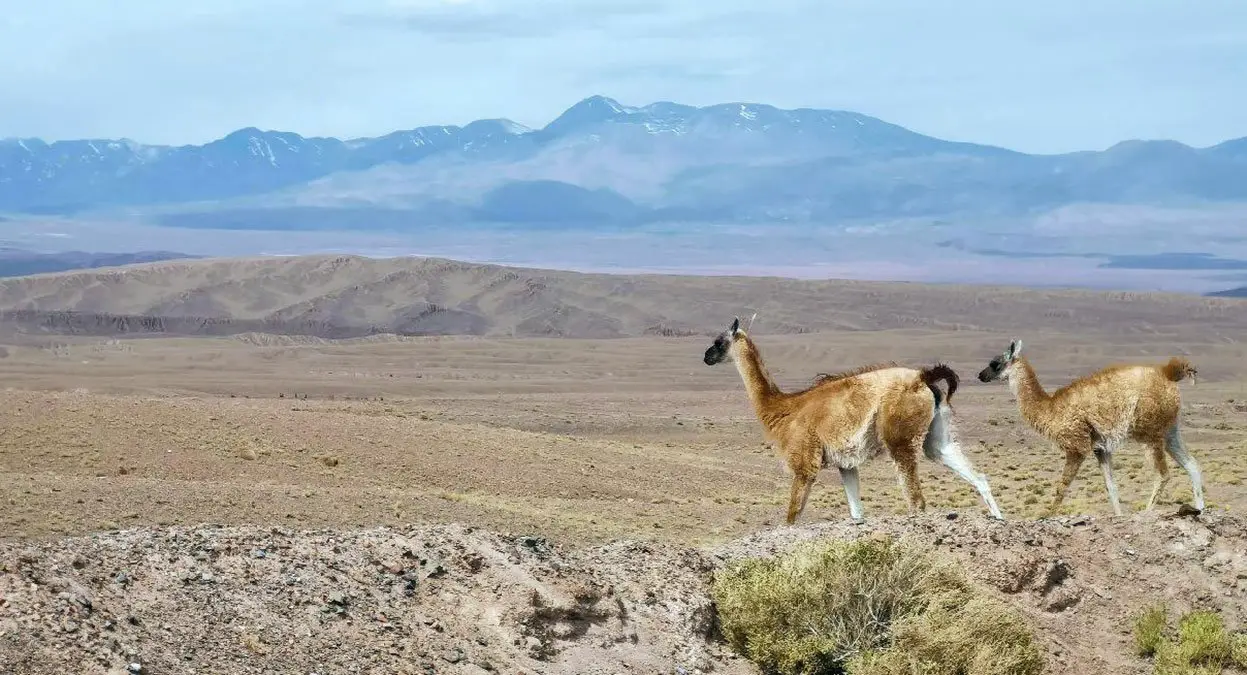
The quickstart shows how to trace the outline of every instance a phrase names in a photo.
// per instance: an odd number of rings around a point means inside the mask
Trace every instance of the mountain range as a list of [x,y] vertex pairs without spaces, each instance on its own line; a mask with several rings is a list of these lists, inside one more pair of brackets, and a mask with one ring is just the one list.
[[176,226],[257,229],[395,229],[474,222],[540,226],[626,225],[657,222],[845,222],[899,218],[995,217],[1034,214],[1077,203],[1191,206],[1247,201],[1247,137],[1199,149],[1173,141],[1124,141],[1105,150],[1036,156],[991,146],[941,140],[855,112],[807,109],[785,110],[762,104],[735,103],[698,107],[662,102],[634,108],[600,95],[578,102],[543,128],[533,130],[505,119],[478,120],[463,126],[422,127],[377,137],[344,140],[246,128],[204,145],[156,146],[125,140],[0,140],[0,212],[38,214],[128,213]]

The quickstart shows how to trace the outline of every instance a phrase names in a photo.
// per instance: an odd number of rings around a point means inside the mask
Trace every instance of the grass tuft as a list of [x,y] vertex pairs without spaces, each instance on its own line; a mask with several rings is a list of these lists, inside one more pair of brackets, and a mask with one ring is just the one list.
[[732,646],[767,672],[785,675],[877,675],[916,672],[932,675],[1032,675],[1042,672],[1043,663],[1029,626],[1009,608],[974,587],[959,568],[924,551],[884,537],[853,542],[824,541],[804,544],[781,556],[737,562],[716,574],[712,589],[724,634]]
[[1219,613],[1207,610],[1195,610],[1183,615],[1179,623],[1176,636],[1167,635],[1164,607],[1153,607],[1146,611],[1136,620],[1135,629],[1136,647],[1142,656],[1154,655],[1153,675],[1220,675],[1226,667],[1247,668],[1247,636],[1228,632]]
[[1136,619],[1134,627],[1135,652],[1142,657],[1151,657],[1155,655],[1160,645],[1165,638],[1168,620],[1166,608],[1162,605],[1155,605],[1144,612]]

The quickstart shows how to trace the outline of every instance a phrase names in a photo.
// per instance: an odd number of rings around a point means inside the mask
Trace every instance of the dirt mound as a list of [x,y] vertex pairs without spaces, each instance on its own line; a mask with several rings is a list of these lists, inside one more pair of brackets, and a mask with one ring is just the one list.
[[746,556],[771,555],[809,537],[857,538],[887,533],[926,543],[964,562],[970,573],[1024,612],[1039,630],[1051,673],[1130,673],[1145,667],[1129,650],[1130,619],[1143,606],[1162,599],[1178,610],[1199,606],[1220,610],[1233,630],[1247,619],[1247,519],[1216,511],[1190,520],[1141,513],[1124,519],[1067,518],[1003,523],[949,515],[883,519],[861,526],[835,523],[768,530],[711,550],[625,541],[573,551],[535,537],[497,535],[464,526],[307,532],[252,527],[142,529],[41,542],[0,541],[0,657],[12,673],[151,672],[636,673],[755,672],[717,643],[706,582],[715,566]]
[[691,672],[718,664],[717,672],[750,672],[709,640],[714,616],[703,584],[711,558],[696,551],[626,541],[585,551],[567,551],[536,537],[506,537],[458,526],[440,526],[409,531],[301,532],[262,528],[141,529],[39,544],[0,544],[0,658],[9,673],[230,672],[542,673]]

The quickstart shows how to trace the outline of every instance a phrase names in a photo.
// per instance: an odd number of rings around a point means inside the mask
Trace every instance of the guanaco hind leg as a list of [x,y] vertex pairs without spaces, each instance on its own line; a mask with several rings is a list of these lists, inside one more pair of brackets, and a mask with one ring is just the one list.
[[1003,515],[992,495],[987,477],[975,470],[952,433],[951,426],[947,418],[948,412],[942,405],[936,412],[923,444],[923,452],[929,459],[937,461],[952,470],[969,483],[977,490],[988,509],[991,516],[999,520],[1005,520]]
[[1162,437],[1149,441],[1154,469],[1157,475],[1146,509],[1152,510],[1168,484],[1171,476],[1168,462],[1165,441]]
[[898,482],[909,503],[909,510],[911,514],[926,510],[926,503],[922,492],[917,469],[917,464],[914,460],[917,454],[906,456],[895,460]]
[[860,493],[860,488],[859,477],[857,468],[839,468],[839,471],[846,495],[851,517],[855,522],[860,522],[864,520],[863,508]]
[[1118,491],[1113,475],[1112,468],[1112,453],[1107,447],[1097,446],[1094,452],[1103,475],[1109,500],[1115,515],[1120,516],[1124,514],[1120,503]]

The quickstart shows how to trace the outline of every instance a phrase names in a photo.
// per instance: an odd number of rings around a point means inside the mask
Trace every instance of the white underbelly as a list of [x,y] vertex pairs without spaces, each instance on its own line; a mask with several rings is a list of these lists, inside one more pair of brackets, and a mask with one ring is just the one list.
[[823,446],[823,459],[825,467],[850,468],[858,468],[867,461],[877,456],[883,452],[885,447],[875,430],[873,423],[867,422],[855,434],[844,441],[834,446]]

